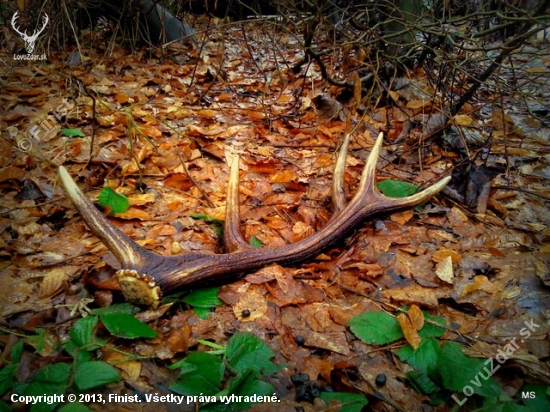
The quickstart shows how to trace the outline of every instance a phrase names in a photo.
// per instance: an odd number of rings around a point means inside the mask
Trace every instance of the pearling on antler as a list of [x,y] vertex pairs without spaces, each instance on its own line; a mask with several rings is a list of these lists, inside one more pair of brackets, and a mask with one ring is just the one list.
[[155,307],[159,305],[162,295],[179,288],[212,280],[233,279],[244,273],[258,269],[271,263],[292,264],[314,257],[355,229],[367,218],[375,214],[415,206],[423,203],[443,189],[451,178],[446,177],[421,192],[405,198],[389,198],[378,191],[375,181],[375,170],[384,135],[380,133],[365,165],[357,192],[350,202],[346,205],[343,187],[344,172],[349,140],[349,134],[342,145],[334,170],[332,197],[335,214],[322,230],[294,244],[267,248],[253,248],[243,238],[239,230],[239,165],[237,157],[232,163],[229,177],[223,242],[229,253],[219,255],[207,253],[190,253],[174,256],[162,256],[147,250],[138,245],[119,229],[109,223],[79,189],[64,167],[60,166],[59,171],[62,183],[68,196],[79,211],[91,231],[102,241],[121,263],[122,267],[116,274],[123,294],[127,300],[140,305]]

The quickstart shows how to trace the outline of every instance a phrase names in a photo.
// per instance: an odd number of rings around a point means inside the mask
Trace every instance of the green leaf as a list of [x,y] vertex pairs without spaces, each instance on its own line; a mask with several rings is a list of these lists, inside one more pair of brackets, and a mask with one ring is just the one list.
[[51,383],[66,383],[71,369],[69,365],[62,363],[54,363],[48,365],[40,370],[36,375],[34,381],[39,381]]
[[234,410],[228,405],[223,404],[219,403],[212,403],[205,405],[201,405],[200,410],[200,412],[233,412]]
[[218,294],[220,290],[220,287],[214,287],[212,288],[202,289],[196,290],[190,293],[181,300],[186,303],[193,307],[208,308],[212,308],[218,306],[222,304],[218,297]]
[[86,350],[87,349],[81,350],[80,346],[75,343],[73,339],[70,339],[62,343],[62,345],[66,352],[70,355],[75,359],[75,364],[86,362],[91,360],[91,352]]
[[377,184],[378,188],[384,195],[395,198],[400,198],[407,197],[414,194],[419,190],[419,186],[414,184],[402,181],[394,180],[385,180]]
[[256,235],[253,235],[250,239],[250,245],[256,248],[260,248],[265,245],[263,243],[263,242],[256,237]]
[[241,402],[234,402],[230,404],[232,410],[248,410],[253,403],[258,403],[254,399],[260,396],[272,396],[274,392],[274,389],[272,385],[258,379],[258,372],[251,370],[245,370],[233,378],[230,382],[226,391],[229,396],[232,394],[244,397]]
[[178,382],[170,386],[170,389],[180,394],[190,396],[203,394],[206,395],[214,395],[219,392],[219,386],[224,375],[225,367],[220,358],[205,352],[192,352],[180,363],[181,368]]
[[[27,396],[60,395],[65,393],[71,368],[69,365],[61,363],[55,363],[46,366],[39,371],[31,383],[24,390],[23,395]],[[54,410],[58,403],[46,404],[48,403],[37,403],[30,407],[30,412],[45,412]]]
[[34,331],[36,334],[29,337],[28,338],[27,342],[31,345],[35,347],[35,353],[40,353],[43,349],[45,346],[47,341],[51,342],[51,338],[48,337],[45,330],[40,328],[38,328]]
[[433,400],[433,395],[438,393],[441,391],[441,387],[436,383],[424,372],[414,370],[416,371],[410,371],[406,373],[406,377],[409,379],[411,384],[417,392],[426,395],[432,395]]
[[[83,348],[87,351],[92,351],[97,349],[103,345],[106,341],[100,339],[95,336],[95,332],[98,322],[98,317],[94,316],[88,316],[80,319],[73,325],[69,333],[72,340],[79,348]],[[70,347],[66,350],[74,356],[74,354],[69,351]]]
[[341,405],[340,412],[358,412],[362,411],[362,408],[368,404],[368,401],[364,395],[355,394],[351,393],[339,392],[322,392],[320,396],[323,400],[327,402],[332,399],[336,399],[340,401]]
[[127,313],[120,312],[118,313],[111,313],[100,316],[101,320],[109,332],[114,336],[128,339],[143,338],[154,338],[158,335],[156,331],[144,323]]
[[0,399],[0,412],[12,412],[12,409],[7,403]]
[[140,311],[140,308],[128,302],[124,302],[126,303],[114,304],[102,308],[92,309],[90,314],[97,315],[102,315],[116,313],[127,313],[133,315]]
[[108,206],[111,209],[110,214],[123,213],[127,211],[129,207],[129,200],[125,195],[116,193],[114,190],[109,187],[104,187],[98,198],[99,204],[104,207]]
[[207,215],[201,214],[191,214],[190,217],[197,219],[207,221],[205,222],[211,223],[211,226],[220,238],[223,234],[223,221],[222,221],[218,219]]
[[191,214],[190,217],[208,222],[209,223],[214,223],[218,224],[223,225],[223,221],[213,217],[203,214]]
[[73,128],[69,129],[67,128],[63,128],[61,131],[62,135],[70,137],[85,137],[85,135],[81,130],[77,128]]
[[16,363],[20,361],[24,346],[24,341],[20,340],[11,348],[10,353],[11,363]]
[[536,397],[524,398],[523,400],[524,404],[529,407],[530,411],[550,411],[550,386],[541,384],[528,384],[523,387],[519,393],[534,393]]
[[386,344],[403,338],[403,334],[400,326],[396,319],[387,313],[380,311],[374,312],[367,312],[350,319],[349,326],[353,333],[360,339],[367,344],[380,345]]
[[228,342],[225,354],[225,358],[235,372],[241,372],[247,370],[253,370],[268,375],[279,371],[282,367],[274,364],[270,361],[275,355],[267,345],[260,339],[251,333],[235,333]]
[[[467,386],[471,387],[475,393],[484,396],[498,396],[501,392],[501,386],[494,379],[491,375],[491,363],[484,359],[478,359],[469,357],[462,352],[463,347],[459,344],[454,342],[447,342],[441,348],[441,353],[438,364],[438,370],[442,377],[444,387],[452,391],[461,392]],[[493,361],[493,366],[496,367],[499,362]]]
[[86,407],[86,406],[79,402],[75,402],[71,403],[68,403],[61,408],[60,407],[59,412],[92,412],[92,410]]
[[194,307],[193,310],[198,317],[203,320],[209,319],[208,318],[211,313],[212,313],[212,309],[208,308],[206,308]]
[[435,374],[438,368],[438,363],[441,352],[438,341],[432,338],[422,340],[422,341],[417,350],[415,350],[409,345],[402,348],[397,351],[398,358],[407,363],[417,370],[428,375],[434,379],[439,378]]
[[424,339],[431,338],[440,337],[444,334],[446,323],[444,319],[439,317],[434,316],[424,313],[425,318],[438,324],[442,325],[442,328],[438,327],[431,324],[425,323],[423,328],[419,331],[419,335]]
[[121,377],[118,371],[113,366],[101,361],[89,361],[81,364],[77,366],[74,375],[74,382],[79,390],[83,391],[103,386],[107,384],[119,381]]
[[4,395],[12,386],[17,372],[18,367],[18,363],[12,363],[0,370],[0,396]]

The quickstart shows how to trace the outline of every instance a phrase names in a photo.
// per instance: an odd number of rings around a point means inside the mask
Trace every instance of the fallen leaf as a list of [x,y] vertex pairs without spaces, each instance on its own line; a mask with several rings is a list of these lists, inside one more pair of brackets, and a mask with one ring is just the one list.
[[62,289],[63,285],[69,278],[66,272],[63,268],[56,268],[51,270],[50,270],[42,280],[40,284],[39,293],[39,297],[49,297],[54,295]]
[[452,262],[451,256],[448,256],[436,265],[435,272],[438,278],[450,284],[453,284],[454,278]]
[[405,313],[402,313],[396,317],[401,327],[403,334],[405,338],[412,347],[416,350],[419,346],[421,342],[421,338],[418,333],[417,330]]

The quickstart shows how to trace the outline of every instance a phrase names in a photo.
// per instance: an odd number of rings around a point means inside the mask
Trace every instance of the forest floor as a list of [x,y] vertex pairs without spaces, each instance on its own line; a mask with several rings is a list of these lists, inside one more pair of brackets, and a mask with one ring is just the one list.
[[[84,44],[84,64],[69,68],[67,61],[73,50],[48,51],[46,62],[17,62],[5,51],[0,57],[9,64],[1,68],[0,154],[0,392],[8,409],[14,394],[79,394],[82,405],[93,410],[196,410],[198,404],[148,403],[146,394],[189,394],[188,383],[200,378],[216,387],[208,393],[201,385],[197,395],[230,394],[246,380],[262,394],[275,394],[280,403],[256,403],[252,410],[338,410],[338,397],[348,411],[359,410],[368,401],[371,410],[450,410],[463,400],[465,411],[483,403],[532,407],[528,402],[549,402],[550,364],[550,212],[550,127],[525,111],[528,93],[537,113],[548,112],[550,57],[548,45],[531,45],[515,57],[515,68],[526,75],[516,94],[504,96],[488,93],[467,105],[453,121],[457,136],[479,135],[484,143],[463,153],[448,139],[427,136],[422,127],[442,109],[422,69],[409,75],[384,104],[357,111],[364,102],[337,103],[337,89],[327,86],[315,64],[294,73],[290,68],[301,56],[296,40],[284,32],[253,24],[213,30],[196,47],[174,45],[164,53]],[[202,250],[221,254],[218,227],[205,217],[223,220],[230,160],[237,152],[241,158],[240,175],[241,226],[245,239],[269,247],[293,243],[322,229],[331,218],[330,195],[335,155],[346,133],[353,134],[344,178],[349,199],[355,192],[364,162],[380,130],[386,135],[376,177],[428,185],[455,171],[450,188],[458,197],[442,193],[422,208],[378,216],[357,229],[353,236],[315,259],[294,267],[272,265],[210,290],[209,302],[182,293],[170,296],[159,309],[141,310],[136,316],[155,333],[130,331],[131,336],[113,331],[104,312],[93,310],[112,306],[127,309],[112,277],[120,264],[85,225],[58,183],[58,166],[64,165],[94,203],[105,185],[128,197],[131,208],[108,219],[142,246],[164,256]],[[249,332],[266,344],[251,362],[265,362],[263,369],[239,373],[226,347],[231,337],[250,337]],[[219,377],[185,374],[200,369],[191,354],[214,350],[225,354],[222,363],[207,358],[223,369]],[[409,343],[441,357],[425,364],[406,351]],[[102,402],[111,394],[137,396],[141,404]],[[326,58],[327,66],[337,74],[346,58],[337,53]],[[495,359],[495,376],[478,378],[489,358]],[[90,384],[97,376],[83,377],[83,362],[104,380]],[[231,410],[226,406],[202,404],[201,410]],[[424,320],[438,331],[422,335]],[[502,349],[508,354],[502,364],[496,361]],[[55,405],[43,405],[34,410],[51,410]],[[409,309],[407,320],[397,315]]]

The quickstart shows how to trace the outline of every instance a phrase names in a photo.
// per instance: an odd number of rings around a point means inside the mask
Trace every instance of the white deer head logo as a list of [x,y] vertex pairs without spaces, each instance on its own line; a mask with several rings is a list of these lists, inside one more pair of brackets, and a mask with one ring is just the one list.
[[21,36],[25,43],[25,48],[28,54],[33,52],[35,45],[35,41],[45,28],[49,21],[48,15],[44,12],[44,21],[43,25],[41,29],[37,30],[30,36],[25,32],[20,32],[16,26],[16,22],[19,12],[16,12],[13,16],[11,22],[13,29]]

